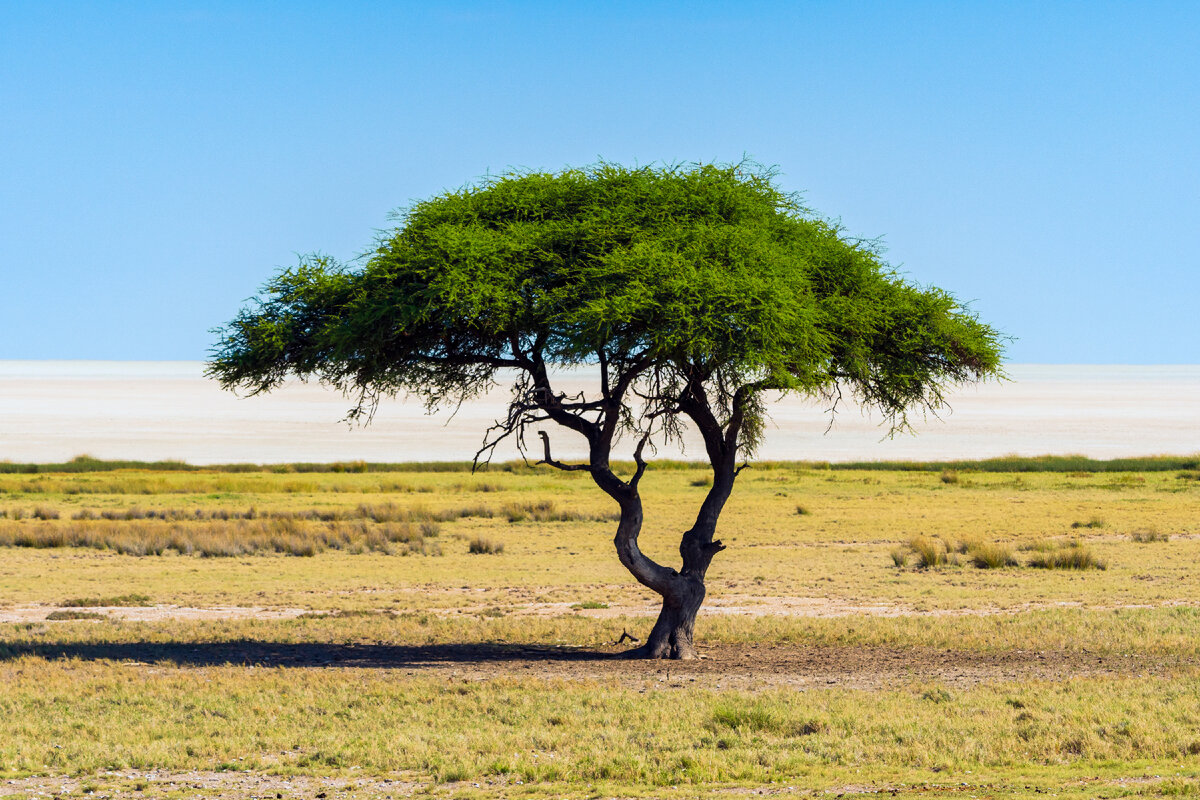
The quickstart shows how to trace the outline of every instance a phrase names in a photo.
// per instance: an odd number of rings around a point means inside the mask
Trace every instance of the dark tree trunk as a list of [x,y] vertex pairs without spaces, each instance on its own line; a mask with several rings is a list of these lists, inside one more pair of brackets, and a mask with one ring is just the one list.
[[629,653],[630,657],[642,657],[660,659],[693,659],[697,657],[694,641],[694,628],[697,615],[705,596],[705,586],[702,578],[683,579],[663,598],[663,605],[658,618],[645,644]]
[[[635,495],[622,509],[622,517],[614,540],[620,560],[640,582],[657,592],[663,599],[663,604],[658,618],[645,643],[623,655],[630,658],[693,659],[697,657],[694,641],[695,620],[706,594],[705,575],[713,556],[725,547],[721,542],[712,540],[712,530],[698,531],[694,528],[683,535],[680,548],[684,569],[678,571],[660,566],[642,554],[637,542],[642,522],[640,499]],[[715,529],[715,515],[711,523]]]

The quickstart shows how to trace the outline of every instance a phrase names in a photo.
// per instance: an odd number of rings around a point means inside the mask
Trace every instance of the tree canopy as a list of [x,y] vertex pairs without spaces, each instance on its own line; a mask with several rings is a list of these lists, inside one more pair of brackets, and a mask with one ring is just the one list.
[[[371,415],[379,398],[401,392],[421,396],[431,408],[457,404],[513,374],[509,412],[489,431],[477,460],[511,434],[521,443],[528,425],[554,421],[587,439],[588,462],[568,465],[554,459],[545,435],[542,462],[566,469],[585,469],[622,507],[617,553],[638,579],[670,599],[670,583],[681,575],[702,578],[712,554],[723,548],[712,533],[739,468],[760,440],[770,392],[839,396],[845,391],[882,413],[893,429],[905,426],[909,410],[940,407],[947,386],[999,375],[1001,336],[944,290],[913,284],[888,267],[873,244],[849,237],[776,186],[773,172],[749,164],[627,167],[604,163],[555,173],[512,172],[412,204],[359,262],[346,266],[322,256],[309,257],[269,282],[261,298],[223,329],[208,372],[226,387],[264,393],[291,375],[321,380],[356,397],[351,416]],[[646,466],[642,449],[655,433],[676,437],[689,422],[700,432],[715,478],[694,528],[682,537],[683,571],[669,570],[645,559],[635,545],[642,514],[636,488]],[[553,388],[552,369],[580,364],[596,369],[596,392],[569,398]],[[613,443],[622,432],[634,435],[637,470],[632,478],[619,478],[608,465]],[[683,643],[674,655],[690,649],[690,623]]]
[[[317,255],[273,278],[256,306],[245,310],[223,331],[209,372],[226,386],[267,392],[290,374],[317,378],[361,398],[356,412],[368,411],[382,394],[413,392],[435,406],[485,391],[500,368],[522,366],[513,356],[513,344],[534,343],[546,367],[605,361],[611,375],[635,368],[669,390],[688,372],[708,373],[717,402],[727,408],[740,387],[812,393],[844,388],[900,426],[910,408],[940,406],[944,385],[995,375],[999,365],[999,336],[947,293],[907,282],[887,267],[871,244],[849,238],[774,186],[772,173],[743,165],[661,168],[600,165],[560,173],[509,173],[419,203],[398,215],[398,229],[382,237],[362,268],[350,269]],[[747,409],[748,430],[759,431],[763,407]]]

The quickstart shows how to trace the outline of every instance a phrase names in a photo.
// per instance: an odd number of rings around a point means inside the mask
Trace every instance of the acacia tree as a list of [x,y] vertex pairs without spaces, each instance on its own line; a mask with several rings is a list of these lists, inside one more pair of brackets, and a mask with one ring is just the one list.
[[[361,262],[349,268],[317,255],[274,277],[260,298],[222,330],[208,370],[225,388],[267,393],[290,375],[319,379],[356,399],[350,417],[369,420],[381,397],[404,393],[419,395],[431,409],[459,403],[505,381],[513,388],[507,412],[487,433],[475,463],[487,461],[500,441],[512,436],[524,452],[526,434],[539,425],[541,465],[587,472],[621,510],[614,541],[618,558],[639,582],[662,596],[662,610],[646,642],[631,656],[694,658],[693,630],[711,560],[726,547],[715,537],[719,517],[745,462],[761,439],[768,398],[784,393],[839,398],[845,392],[881,412],[892,431],[905,427],[909,410],[939,408],[948,386],[999,375],[1000,336],[947,293],[909,283],[889,269],[871,244],[848,238],[775,186],[772,172],[744,164],[629,168],[603,163],[553,174],[511,173],[411,205]],[[698,431],[714,476],[693,525],[681,534],[679,569],[654,562],[637,545],[644,518],[639,488],[654,441],[679,437],[685,425]],[[556,423],[586,442],[588,459],[568,464],[553,457],[547,424]],[[596,372],[595,391],[569,396],[554,387],[555,368],[582,365]],[[613,469],[614,444],[632,447],[633,472]]]

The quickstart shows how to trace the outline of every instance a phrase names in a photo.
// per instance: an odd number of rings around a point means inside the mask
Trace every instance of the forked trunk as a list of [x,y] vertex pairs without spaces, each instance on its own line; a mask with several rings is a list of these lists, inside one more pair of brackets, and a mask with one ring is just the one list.
[[642,554],[637,542],[642,523],[640,499],[635,494],[622,509],[622,515],[614,541],[620,560],[639,582],[657,592],[663,599],[662,609],[646,643],[624,654],[628,658],[693,659],[697,657],[694,641],[694,628],[697,615],[705,597],[705,574],[713,555],[725,548],[720,541],[712,541],[711,532],[701,533],[694,528],[683,535],[680,548],[684,568],[680,571],[661,566]]

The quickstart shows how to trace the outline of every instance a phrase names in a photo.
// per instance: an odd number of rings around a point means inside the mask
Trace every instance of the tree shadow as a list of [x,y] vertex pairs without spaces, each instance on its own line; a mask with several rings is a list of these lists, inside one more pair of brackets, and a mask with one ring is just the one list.
[[144,663],[166,663],[185,666],[342,667],[388,669],[414,669],[460,664],[611,661],[620,653],[562,647],[510,644],[453,644],[409,645],[270,642],[258,640],[232,640],[220,642],[127,642],[118,643],[70,642],[11,643],[0,646],[0,660],[9,660],[24,656],[35,656],[55,660],[77,659],[87,661],[105,660]]

